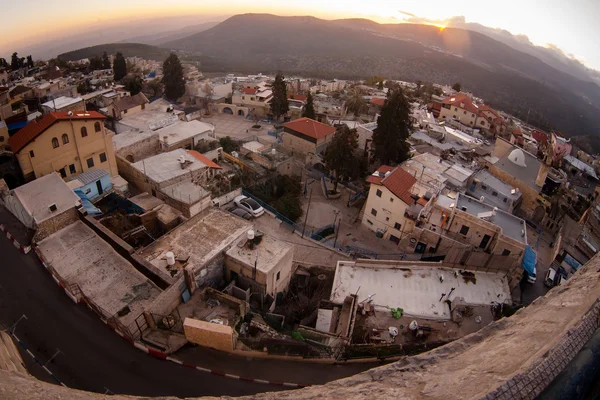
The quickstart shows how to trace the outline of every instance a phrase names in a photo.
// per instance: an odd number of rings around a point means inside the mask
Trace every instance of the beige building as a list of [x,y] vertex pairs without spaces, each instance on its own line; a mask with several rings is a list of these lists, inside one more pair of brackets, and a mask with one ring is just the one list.
[[376,233],[380,237],[398,244],[404,236],[414,228],[414,219],[411,208],[416,203],[410,192],[418,181],[410,173],[399,167],[382,166],[366,181],[371,184],[364,210],[362,224]]
[[317,154],[322,153],[330,142],[331,142],[336,131],[336,128],[308,118],[301,118],[284,124],[283,147],[294,152],[306,154],[310,153]]
[[446,120],[455,120],[465,125],[476,129],[480,129],[499,134],[505,131],[505,124],[504,120],[496,111],[489,107],[482,104],[478,105],[473,102],[470,97],[462,93],[446,98],[442,101],[439,119]]
[[247,107],[252,112],[259,116],[266,116],[268,113],[270,108],[269,104],[273,96],[272,90],[263,85],[257,85],[253,87],[247,87],[233,93],[232,100],[232,104],[241,107]]
[[107,111],[108,115],[118,120],[122,118],[126,115],[130,115],[138,113],[145,109],[149,102],[145,95],[141,92],[135,95],[120,97],[116,96],[107,107]]
[[545,182],[550,167],[540,160],[534,155],[514,146],[504,139],[497,138],[492,156],[488,162],[488,168],[490,173],[515,188],[518,188],[522,195],[522,201],[518,208],[526,216],[531,219],[535,213],[539,213],[544,214],[544,210],[537,201],[539,195]]
[[104,169],[112,176],[116,176],[118,172],[112,142],[113,132],[105,128],[103,123],[106,117],[96,112],[51,112],[38,121],[32,121],[9,139],[9,144],[17,158],[23,174],[26,180],[32,180],[57,171],[63,179],[94,169]]
[[243,289],[252,288],[253,292],[269,295],[276,299],[277,293],[286,292],[292,275],[294,247],[291,245],[269,236],[265,236],[259,241],[243,237],[238,245],[234,245],[227,251],[224,263],[226,280],[235,281],[237,286]]

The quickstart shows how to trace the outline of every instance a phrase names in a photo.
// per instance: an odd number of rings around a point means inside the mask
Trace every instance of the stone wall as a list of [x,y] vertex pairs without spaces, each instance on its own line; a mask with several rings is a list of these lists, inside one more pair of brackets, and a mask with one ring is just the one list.
[[123,147],[117,150],[115,155],[123,158],[132,162],[136,162],[157,154],[160,152],[159,135],[155,134],[126,147]]
[[537,201],[538,191],[518,179],[518,177],[513,176],[499,169],[493,165],[490,165],[489,170],[491,174],[507,183],[508,184],[519,189],[522,193],[522,198],[521,203],[518,208],[527,218],[531,218],[535,209],[539,204]]
[[36,232],[32,240],[32,243],[36,243],[67,226],[76,222],[79,220],[79,212],[74,207],[43,221],[36,226]]

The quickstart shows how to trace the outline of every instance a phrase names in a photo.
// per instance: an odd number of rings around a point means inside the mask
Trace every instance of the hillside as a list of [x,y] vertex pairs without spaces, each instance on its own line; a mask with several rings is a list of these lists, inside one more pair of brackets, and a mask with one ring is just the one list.
[[260,14],[247,14],[235,16],[208,30],[164,44],[168,48],[199,52],[206,56],[215,57],[232,69],[253,69],[270,72],[280,69],[286,72],[302,72],[328,77],[365,77],[376,74],[399,79],[429,81],[452,84],[460,81],[464,88],[482,96],[491,105],[524,118],[530,109],[530,122],[547,125],[571,135],[597,135],[597,127],[600,123],[600,88],[593,83],[578,79],[546,64],[537,58],[508,46],[480,33],[454,28],[440,29],[433,26],[406,24],[381,24],[361,19],[327,21],[312,17],[282,17]]
[[105,52],[110,55],[121,51],[125,57],[139,57],[150,60],[163,61],[168,57],[169,53],[168,49],[137,43],[109,43],[80,49],[64,53],[59,55],[58,58],[67,61],[74,61],[86,58],[90,58],[96,56],[101,56]]

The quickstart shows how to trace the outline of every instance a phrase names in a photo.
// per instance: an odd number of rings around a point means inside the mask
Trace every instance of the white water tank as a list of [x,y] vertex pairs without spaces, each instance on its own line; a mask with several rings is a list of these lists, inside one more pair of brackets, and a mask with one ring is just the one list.
[[169,251],[169,252],[166,253],[167,264],[170,266],[173,266],[175,263],[175,257],[174,253]]
[[255,234],[254,229],[253,231],[252,229],[247,232],[247,239],[250,241],[254,240]]

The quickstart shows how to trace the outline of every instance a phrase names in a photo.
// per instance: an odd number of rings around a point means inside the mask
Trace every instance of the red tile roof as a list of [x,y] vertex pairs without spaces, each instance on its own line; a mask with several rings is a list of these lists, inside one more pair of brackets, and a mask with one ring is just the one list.
[[[442,104],[448,104],[457,107],[461,108],[469,112],[478,114],[480,110],[472,101],[467,95],[460,93],[453,96],[445,98],[442,102]],[[462,102],[462,107],[461,105]]]
[[390,166],[385,165],[381,165],[376,171],[377,174],[378,172],[378,176],[374,175],[374,174],[368,177],[366,182],[370,183],[380,185],[382,180],[387,172],[390,172],[395,168]]
[[257,93],[257,89],[255,88],[243,88],[242,90],[244,94],[252,95]]
[[17,153],[29,143],[36,138],[55,123],[59,121],[74,119],[72,120],[93,119],[105,119],[105,116],[95,111],[81,112],[75,111],[72,116],[68,116],[68,112],[53,112],[46,115],[38,121],[33,121],[29,123],[15,134],[15,135],[9,138],[9,144],[13,152]]
[[381,183],[395,195],[407,204],[411,205],[415,203],[414,199],[411,196],[410,190],[417,181],[415,177],[400,167],[396,167],[388,176],[382,179]]
[[308,118],[300,118],[289,122],[283,125],[283,127],[292,130],[301,134],[307,136],[317,139],[322,138],[334,133],[336,130],[336,128],[319,122]]
[[299,95],[295,94],[294,95],[290,95],[288,96],[288,100],[306,101],[307,101],[307,96],[303,95]]
[[370,104],[371,104],[383,107],[385,103],[386,99],[384,98],[377,98],[373,97],[372,99],[371,97]]
[[189,154],[210,168],[221,169],[223,168],[208,158],[197,151],[193,150],[188,150],[188,154]]
[[539,143],[547,143],[549,135],[547,133],[536,129],[532,131],[532,135],[535,140]]

